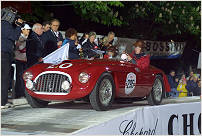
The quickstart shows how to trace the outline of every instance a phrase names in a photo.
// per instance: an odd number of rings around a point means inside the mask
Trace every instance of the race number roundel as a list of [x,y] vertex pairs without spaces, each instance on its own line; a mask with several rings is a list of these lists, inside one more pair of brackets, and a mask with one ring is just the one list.
[[132,73],[128,73],[127,76],[125,86],[125,94],[129,94],[135,89],[136,79],[136,75],[135,74],[131,72]]
[[58,67],[63,69],[71,67],[73,65],[70,63],[66,63],[62,64]]

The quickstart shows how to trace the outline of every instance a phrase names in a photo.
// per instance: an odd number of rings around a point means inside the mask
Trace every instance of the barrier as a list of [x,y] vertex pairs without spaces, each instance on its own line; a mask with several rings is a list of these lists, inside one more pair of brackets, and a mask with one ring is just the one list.
[[110,120],[106,122],[85,128],[72,133],[72,135],[128,135],[182,135],[199,135],[201,132],[201,103],[199,102],[195,102],[191,103],[188,103],[170,104],[158,106],[150,106],[136,109],[125,114]]

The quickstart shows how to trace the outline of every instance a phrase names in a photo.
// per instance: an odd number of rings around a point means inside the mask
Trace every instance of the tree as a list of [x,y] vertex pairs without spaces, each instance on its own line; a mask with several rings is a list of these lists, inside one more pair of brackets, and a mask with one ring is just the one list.
[[122,2],[114,1],[96,1],[90,2],[84,1],[80,2],[76,1],[78,2],[72,2],[73,5],[77,14],[82,15],[80,16],[86,20],[89,20],[94,22],[99,23],[110,26],[121,26],[123,23],[123,19],[120,15],[119,17],[119,13],[118,9],[122,7],[124,7],[124,5]]
[[[142,2],[138,1],[130,2],[120,2],[116,1],[112,2],[106,1],[88,2],[72,2],[76,12],[78,14],[84,19],[110,26],[126,26],[132,27],[135,25],[137,25],[136,22],[147,25],[145,22],[147,22],[149,26],[146,32],[152,32],[156,25],[160,28],[164,30],[167,34],[173,34],[190,33],[195,35],[199,35],[200,33],[201,11],[200,2],[195,1],[195,2],[188,1],[183,2],[183,1],[176,2],[168,1],[169,2],[164,1],[154,2],[146,1]],[[139,24],[138,27],[142,27]],[[135,21],[140,20],[142,21]]]
[[154,24],[158,24],[164,31],[165,29],[167,33],[174,34],[180,34],[184,32],[189,32],[192,34],[200,34],[200,29],[201,15],[200,11],[201,7],[200,6],[200,2],[183,2],[177,1],[179,2],[173,2],[169,1],[169,2],[164,1],[156,2],[152,2],[146,1],[148,2],[135,2],[133,7],[129,8],[128,13],[132,13],[133,14],[126,19],[129,20],[134,20],[140,18],[144,21],[144,20],[148,20],[152,22],[151,27],[151,29]]

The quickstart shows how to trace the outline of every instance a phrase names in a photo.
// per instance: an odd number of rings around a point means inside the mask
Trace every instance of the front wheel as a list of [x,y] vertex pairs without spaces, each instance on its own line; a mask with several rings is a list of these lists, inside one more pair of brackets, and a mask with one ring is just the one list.
[[49,102],[47,101],[40,100],[29,95],[27,91],[25,89],[25,94],[27,101],[30,105],[32,108],[43,108],[47,106]]
[[98,111],[103,111],[108,110],[110,106],[111,106],[115,96],[115,86],[113,78],[110,73],[105,73],[101,75],[96,84],[93,90],[89,96],[90,102],[93,108],[94,109]]
[[154,82],[152,89],[150,93],[147,97],[147,98],[149,105],[159,105],[161,102],[164,95],[164,86],[162,77],[159,75],[157,75]]

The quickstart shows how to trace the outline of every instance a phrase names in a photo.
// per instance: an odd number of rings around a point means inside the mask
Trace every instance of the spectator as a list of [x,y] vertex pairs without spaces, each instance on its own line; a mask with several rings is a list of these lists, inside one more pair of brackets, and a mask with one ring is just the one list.
[[79,44],[82,46],[86,41],[87,43],[88,37],[89,39],[89,34],[88,33],[84,33],[80,40],[79,39]]
[[186,79],[187,81],[194,78],[192,78],[194,73],[193,71],[190,71],[189,75]]
[[171,91],[167,93],[167,96],[170,97],[177,97],[178,95],[176,84],[176,82],[174,80],[175,75],[175,71],[173,70],[171,70],[168,76],[167,75],[168,80],[171,90]]
[[186,97],[188,92],[186,88],[187,83],[186,82],[185,74],[184,73],[181,77],[179,84],[177,88],[177,90],[179,93],[179,97]]
[[93,50],[98,48],[96,44],[95,45],[94,41],[96,37],[96,33],[94,32],[90,32],[89,35],[89,40],[88,38],[87,42],[84,43],[83,47],[84,57],[91,58],[92,59],[96,57],[97,55],[98,54],[93,51]]
[[26,25],[22,28],[21,29],[21,36],[20,36],[18,41],[16,41],[16,48],[15,52],[16,68],[16,76],[15,93],[15,98],[25,97],[23,96],[25,96],[24,91],[25,90],[24,86],[24,82],[22,78],[23,73],[27,66],[26,67],[27,63],[26,65],[27,60],[26,55],[26,41],[30,32],[30,28],[31,29],[29,25],[28,24],[24,24]]
[[194,96],[200,96],[201,94],[201,81],[199,79],[197,83],[198,85],[195,91]]
[[27,66],[30,67],[35,64],[42,61],[43,53],[43,46],[41,36],[43,33],[43,29],[41,24],[37,23],[33,25],[32,30],[33,31],[30,35],[27,41],[26,46],[26,52],[27,62]]
[[46,56],[54,51],[60,47],[61,47],[63,40],[62,34],[58,31],[58,29],[60,24],[59,20],[55,19],[52,20],[50,25],[51,29],[46,32],[42,35],[42,38],[44,46],[44,56]]
[[66,39],[64,40],[62,45],[66,45],[64,44],[69,43],[69,59],[80,59],[80,55],[79,54],[81,50],[82,52],[81,48],[79,49],[77,49],[76,41],[77,39],[77,32],[74,28],[70,28],[66,31],[65,35]]
[[180,83],[184,81],[186,84],[187,82],[185,74],[182,74],[180,81],[179,80]]
[[175,76],[174,84],[174,88],[176,88],[176,90],[179,83],[179,79],[178,76]]
[[144,42],[141,40],[139,40],[134,43],[135,49],[130,55],[126,54],[127,56],[127,60],[133,62],[131,63],[138,65],[136,66],[142,69],[144,69],[148,67],[150,63],[150,56],[145,54],[143,51],[144,46]]
[[48,32],[46,31],[50,30],[50,22],[49,21],[45,21],[44,23],[43,21],[43,26],[44,32]]
[[100,44],[101,48],[100,46],[101,50],[106,51],[108,47],[112,46],[113,44],[114,46],[114,41],[115,33],[113,32],[109,32],[107,37],[104,37],[102,41],[101,39],[101,46]]
[[22,19],[19,19],[13,23],[17,25],[14,27],[11,23],[7,22],[9,21],[1,20],[1,67],[2,65],[1,70],[1,108],[4,108],[8,101],[8,97],[9,79],[9,74],[11,66],[11,63],[13,59],[13,50],[15,42],[15,40],[18,40],[21,32],[21,29],[23,21]]
[[190,80],[187,81],[186,89],[188,90],[188,96],[194,96],[192,95],[196,96],[197,94],[196,90],[197,91],[198,84],[197,80],[198,82],[198,77],[196,75],[192,75],[194,76],[190,77]]

